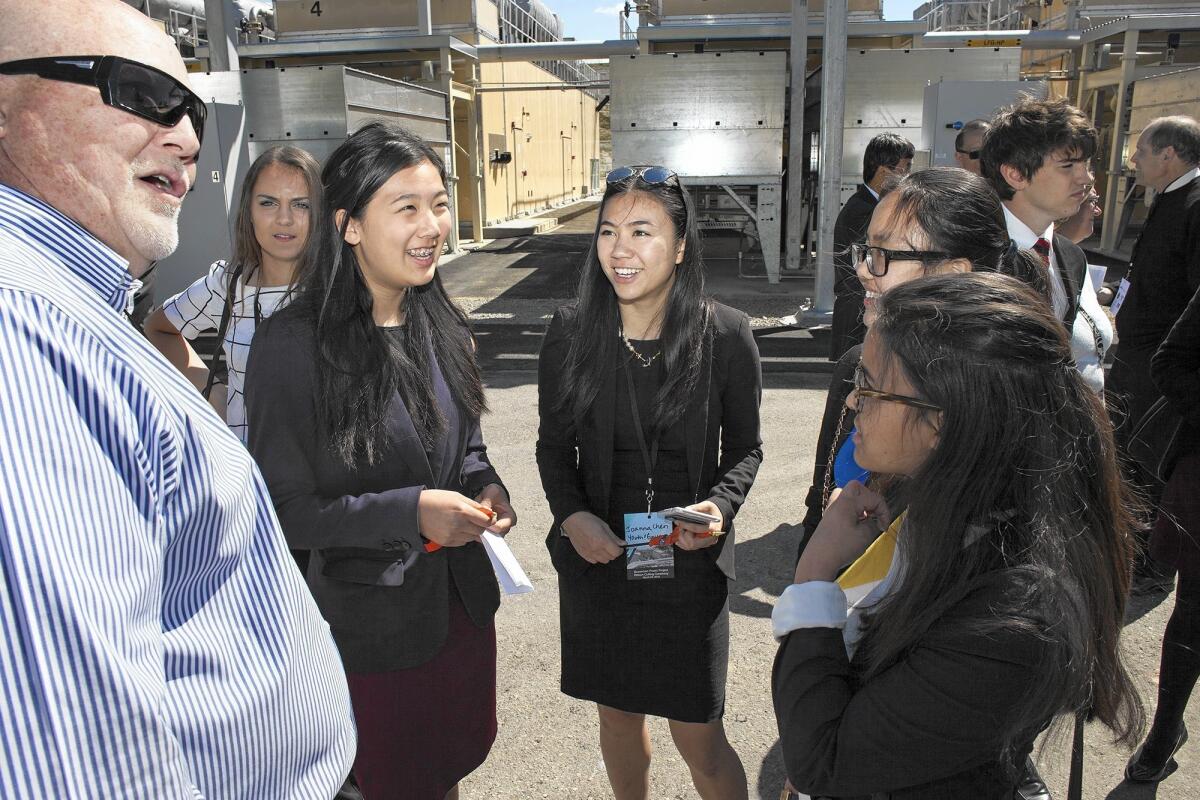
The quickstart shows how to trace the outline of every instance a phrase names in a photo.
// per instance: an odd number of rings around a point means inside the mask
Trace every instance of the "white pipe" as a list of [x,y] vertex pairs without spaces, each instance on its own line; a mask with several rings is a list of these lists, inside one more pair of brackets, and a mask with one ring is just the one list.
[[496,45],[476,45],[476,54],[480,62],[517,61],[598,59],[639,54],[639,42],[635,39],[627,40],[611,40],[600,42],[580,42],[574,41],[504,44]]
[[807,29],[808,0],[793,0],[790,51],[789,91],[791,112],[789,134],[789,152],[787,166],[787,208],[785,238],[785,265],[790,270],[797,270],[807,265],[807,252],[803,241],[804,225],[808,210],[803,203],[803,167],[807,154],[803,127],[808,33]]
[[[816,310],[831,311],[834,301],[834,228],[841,206],[841,169],[843,150],[845,98],[845,80],[847,57],[847,0],[826,0],[824,48],[822,64],[820,169],[819,222],[817,241],[818,253],[815,288]],[[794,109],[792,123],[796,122]]]

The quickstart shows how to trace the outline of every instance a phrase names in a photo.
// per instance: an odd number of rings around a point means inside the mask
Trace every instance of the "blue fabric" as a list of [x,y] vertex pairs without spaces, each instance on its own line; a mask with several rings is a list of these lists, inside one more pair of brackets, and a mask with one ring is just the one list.
[[836,454],[834,465],[834,484],[840,488],[845,487],[850,481],[855,480],[865,484],[870,476],[870,472],[862,468],[855,459],[855,446],[852,438],[857,428],[852,428],[846,440]]
[[28,195],[0,183],[0,536],[0,798],[332,798],[351,767],[356,743],[345,677],[331,637],[288,552],[263,480],[246,450],[194,388],[136,331],[123,314],[132,280],[125,261],[73,221]]

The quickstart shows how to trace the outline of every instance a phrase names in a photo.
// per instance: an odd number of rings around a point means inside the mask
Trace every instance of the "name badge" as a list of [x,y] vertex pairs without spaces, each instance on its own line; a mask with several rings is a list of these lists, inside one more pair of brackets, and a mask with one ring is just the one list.
[[673,522],[658,512],[648,514],[644,512],[624,514],[624,536],[626,544],[626,576],[628,580],[646,580],[674,578],[674,547],[668,544],[655,546],[648,543],[655,537],[668,537],[673,529]]
[[1110,306],[1111,313],[1115,316],[1119,313],[1120,308],[1125,300],[1130,287],[1130,283],[1128,279],[1123,278],[1120,282],[1117,292]]

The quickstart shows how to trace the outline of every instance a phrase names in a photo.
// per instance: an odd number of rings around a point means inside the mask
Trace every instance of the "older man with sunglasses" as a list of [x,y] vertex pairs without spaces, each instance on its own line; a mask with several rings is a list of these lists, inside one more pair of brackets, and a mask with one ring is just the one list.
[[0,675],[6,694],[0,709],[0,796],[56,798],[330,798],[339,792],[353,759],[355,739],[344,675],[331,638],[288,553],[261,477],[241,444],[187,382],[129,325],[123,315],[133,280],[176,247],[178,209],[194,178],[205,107],[186,86],[186,70],[172,42],[143,15],[115,0],[0,0],[0,361]]

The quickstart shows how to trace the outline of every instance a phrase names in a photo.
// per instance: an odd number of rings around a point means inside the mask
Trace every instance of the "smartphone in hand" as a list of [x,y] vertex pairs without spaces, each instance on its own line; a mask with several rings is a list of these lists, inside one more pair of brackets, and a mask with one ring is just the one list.
[[660,512],[663,516],[676,521],[696,524],[707,525],[720,521],[720,517],[695,510],[679,507],[671,507]]

